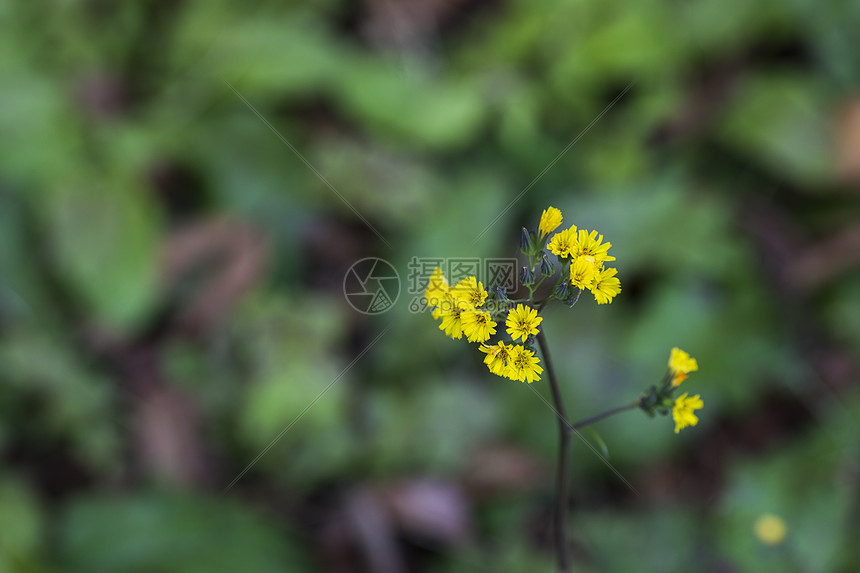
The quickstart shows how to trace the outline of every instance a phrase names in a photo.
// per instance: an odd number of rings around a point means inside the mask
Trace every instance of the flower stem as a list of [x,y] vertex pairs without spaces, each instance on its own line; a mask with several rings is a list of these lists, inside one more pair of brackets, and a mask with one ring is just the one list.
[[567,550],[566,529],[566,516],[568,504],[569,460],[569,449],[570,434],[560,389],[550,358],[548,346],[543,330],[537,334],[537,340],[543,356],[545,368],[549,379],[554,402],[559,419],[559,444],[556,483],[556,504],[554,520],[554,530],[555,544],[559,573],[569,573],[569,559]]
[[619,413],[639,407],[640,403],[640,398],[637,398],[634,402],[608,410],[577,422],[568,427],[568,431],[572,433],[574,431],[611,416]]

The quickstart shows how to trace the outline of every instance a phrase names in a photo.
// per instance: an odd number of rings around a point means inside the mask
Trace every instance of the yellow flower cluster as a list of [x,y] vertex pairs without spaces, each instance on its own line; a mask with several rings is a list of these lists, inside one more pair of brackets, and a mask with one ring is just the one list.
[[453,339],[460,339],[464,334],[469,342],[485,342],[495,333],[497,323],[493,321],[490,313],[481,309],[488,295],[482,284],[473,276],[467,277],[451,287],[438,267],[431,276],[425,291],[425,295],[429,306],[435,307],[431,315],[436,319],[441,318],[440,329]]
[[[550,238],[546,247],[563,262],[569,261],[570,284],[579,289],[591,291],[599,305],[611,303],[613,298],[622,291],[616,268],[607,268],[604,263],[614,261],[615,257],[608,254],[611,243],[603,241],[603,235],[598,235],[597,231],[588,231],[572,225],[570,228],[561,230]],[[560,226],[562,220],[561,212],[551,206],[542,216],[540,226],[541,237]]]
[[534,351],[528,349],[521,345],[505,345],[503,340],[494,345],[481,344],[480,350],[486,354],[484,362],[492,373],[502,377],[529,383],[540,380],[540,375],[543,370],[539,365],[539,359],[534,356]]
[[[514,380],[530,383],[539,380],[542,369],[533,351],[520,344],[506,346],[503,341],[490,345],[484,344],[496,331],[497,322],[493,321],[491,313],[481,309],[488,295],[482,284],[472,275],[450,287],[440,268],[436,268],[424,293],[430,307],[435,307],[432,313],[433,319],[441,319],[439,327],[445,334],[453,339],[460,339],[465,335],[468,341],[481,343],[480,350],[486,354],[484,361],[492,373]],[[508,312],[506,320],[507,331],[513,341],[520,339],[524,342],[532,335],[536,335],[542,318],[537,316],[537,311],[525,305],[520,304]]]
[[[685,427],[694,426],[698,423],[698,417],[694,414],[694,410],[703,408],[703,402],[698,394],[688,398],[688,393],[684,393],[675,400],[673,408],[673,418],[675,422],[675,434]],[[671,350],[668,366],[670,378],[669,387],[673,389],[680,385],[687,378],[689,373],[698,370],[697,361],[684,351],[676,347]]]

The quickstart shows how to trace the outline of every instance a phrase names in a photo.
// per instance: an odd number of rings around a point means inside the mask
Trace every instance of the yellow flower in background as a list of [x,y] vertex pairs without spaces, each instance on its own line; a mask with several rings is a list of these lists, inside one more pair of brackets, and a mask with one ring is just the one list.
[[437,319],[441,316],[442,311],[439,307],[449,292],[449,285],[440,268],[436,267],[428,282],[425,292],[425,298],[429,307],[436,307],[432,312],[433,319]]
[[550,206],[542,213],[539,226],[539,230],[541,238],[544,237],[553,231],[562,223],[563,219],[561,211],[554,207]]
[[489,339],[491,335],[496,333],[496,328],[497,323],[491,320],[491,316],[489,312],[477,310],[469,310],[461,313],[461,321],[463,328],[463,332],[466,336],[469,342],[483,342]]
[[622,291],[620,281],[616,276],[617,272],[616,268],[606,268],[600,270],[596,275],[590,287],[589,287],[598,304],[604,304],[611,303],[613,298]]
[[673,409],[673,418],[675,422],[675,433],[677,434],[682,429],[689,426],[695,426],[698,422],[698,417],[693,412],[695,410],[703,408],[703,402],[698,395],[688,398],[688,394],[684,393],[676,399]]
[[427,300],[429,306],[439,306],[439,301],[449,292],[449,285],[440,268],[436,267],[428,282],[428,284],[425,290],[425,297]]
[[689,373],[698,370],[697,361],[686,352],[675,346],[671,351],[670,357],[668,363],[669,370],[673,377],[671,383],[671,387],[677,387],[687,378]]
[[572,263],[570,269],[570,284],[582,290],[590,288],[594,280],[599,273],[592,263],[583,258],[579,258]]
[[783,542],[787,534],[787,526],[783,519],[775,515],[769,514],[763,514],[755,521],[754,528],[754,533],[761,543],[768,545],[777,545]]
[[476,276],[470,276],[458,282],[455,286],[450,289],[457,297],[472,306],[477,307],[482,306],[488,295],[481,282],[477,281]]
[[577,230],[575,226],[572,226],[568,229],[562,230],[554,235],[550,240],[547,247],[551,252],[561,258],[568,257],[575,246],[576,240],[576,234]]
[[583,229],[578,231],[578,236],[574,245],[570,252],[571,257],[575,259],[584,258],[593,264],[597,267],[601,266],[605,262],[617,260],[613,257],[608,255],[608,249],[612,246],[610,242],[603,243],[603,236],[597,234],[597,231],[587,231]]
[[524,341],[531,335],[536,335],[539,331],[538,327],[543,319],[537,316],[537,310],[519,303],[516,308],[509,311],[506,321],[507,331],[513,340],[519,338]]
[[514,345],[510,352],[510,357],[508,361],[509,374],[510,378],[529,383],[540,380],[540,375],[543,370],[538,364],[540,360],[534,356],[534,352],[526,349],[521,345]]
[[510,357],[512,346],[505,346],[505,342],[501,341],[495,345],[488,345],[482,344],[480,350],[486,354],[484,362],[492,373],[502,377],[510,378],[508,364]]

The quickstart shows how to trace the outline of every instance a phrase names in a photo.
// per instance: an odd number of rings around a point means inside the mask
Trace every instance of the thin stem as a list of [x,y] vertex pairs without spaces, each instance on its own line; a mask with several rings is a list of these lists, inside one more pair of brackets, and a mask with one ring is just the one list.
[[559,443],[556,484],[556,504],[554,522],[555,543],[559,573],[569,573],[568,565],[569,561],[567,549],[566,530],[566,514],[568,505],[569,459],[569,449],[570,433],[567,426],[567,420],[559,385],[552,365],[544,332],[541,330],[536,337],[543,356],[545,369],[550,382],[552,394],[559,420]]
[[629,404],[617,407],[587,418],[575,423],[568,427],[568,431],[572,433],[574,431],[616,414],[639,407],[640,403],[640,399],[638,397],[635,401]]

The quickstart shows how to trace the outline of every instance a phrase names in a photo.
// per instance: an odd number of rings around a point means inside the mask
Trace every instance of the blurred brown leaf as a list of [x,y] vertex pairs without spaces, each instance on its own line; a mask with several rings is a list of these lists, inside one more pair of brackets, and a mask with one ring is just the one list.
[[471,498],[478,500],[514,492],[532,489],[539,480],[543,470],[534,456],[524,450],[510,445],[494,444],[481,446],[471,455],[463,477],[464,484]]
[[837,154],[836,163],[838,176],[847,183],[856,185],[860,184],[860,98],[855,98],[844,105],[836,114],[836,150]]
[[[255,285],[264,268],[266,249],[262,238],[253,227],[234,220],[224,219],[212,219],[186,225],[173,234],[166,243],[163,264],[163,275],[169,291],[178,297],[184,282],[195,277],[190,293],[182,293],[177,321],[181,328],[197,331],[204,330],[222,317],[233,307],[243,294]],[[192,276],[202,274],[202,279]]]

